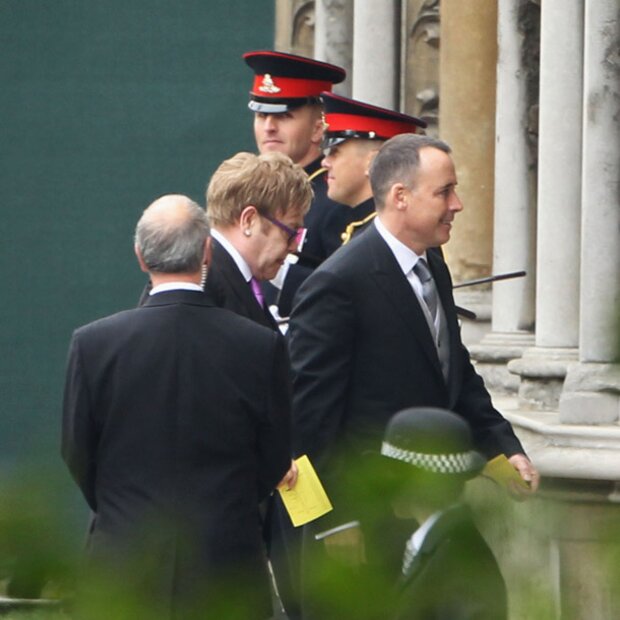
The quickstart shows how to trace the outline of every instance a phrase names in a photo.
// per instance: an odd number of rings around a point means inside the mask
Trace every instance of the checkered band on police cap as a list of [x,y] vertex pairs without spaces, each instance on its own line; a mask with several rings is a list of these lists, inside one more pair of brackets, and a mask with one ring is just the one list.
[[393,445],[388,442],[384,441],[381,448],[381,454],[387,457],[407,463],[433,473],[450,474],[461,474],[473,472],[479,470],[481,458],[480,454],[475,451],[471,451],[456,453],[435,454],[415,452],[399,448]]

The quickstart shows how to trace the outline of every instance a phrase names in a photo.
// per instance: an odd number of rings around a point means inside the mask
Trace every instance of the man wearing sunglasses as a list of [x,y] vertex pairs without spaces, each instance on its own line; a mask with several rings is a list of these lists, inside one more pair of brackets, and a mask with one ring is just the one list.
[[222,163],[212,176],[207,191],[207,212],[211,226],[211,247],[212,253],[205,284],[205,291],[218,305],[273,329],[278,327],[265,302],[260,284],[273,278],[284,263],[288,254],[297,251],[305,233],[302,226],[304,214],[308,210],[312,194],[310,183],[302,168],[291,161],[287,156],[275,152],[262,155],[239,153]]
[[[279,328],[267,306],[260,284],[274,278],[282,266],[288,254],[297,251],[306,233],[302,224],[312,196],[310,181],[303,169],[283,153],[270,152],[258,156],[250,153],[240,153],[222,163],[212,176],[207,191],[207,212],[211,227],[211,245],[212,253],[205,284],[205,291],[218,305],[275,330]],[[284,541],[281,523],[283,507],[276,500],[267,507],[264,534],[281,596],[291,619],[296,617],[298,570],[297,562],[289,563],[289,557],[295,553],[296,545]],[[288,474],[289,480],[294,480],[296,471],[293,465]]]
[[[206,277],[203,281],[204,290],[218,307],[225,308],[273,330],[280,329],[264,299],[261,284],[275,277],[289,253],[296,252],[303,242],[305,231],[302,225],[312,197],[311,185],[303,169],[295,164],[286,156],[279,153],[270,153],[258,156],[250,153],[239,153],[221,164],[212,177],[207,190],[207,211],[211,226],[210,255]],[[152,286],[149,281],[142,294],[139,305],[144,305]]]

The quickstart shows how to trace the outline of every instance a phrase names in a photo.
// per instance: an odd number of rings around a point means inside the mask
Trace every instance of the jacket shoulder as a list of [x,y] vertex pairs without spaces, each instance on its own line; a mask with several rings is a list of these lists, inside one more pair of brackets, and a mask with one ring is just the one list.
[[375,231],[368,229],[356,236],[348,243],[340,248],[325,261],[316,271],[322,270],[341,273],[347,272],[358,273],[369,269],[372,262],[373,251],[376,246]]
[[143,308],[139,307],[120,311],[111,315],[105,316],[90,322],[79,327],[74,330],[74,337],[85,337],[117,329],[123,325],[131,323],[135,317],[137,317]]

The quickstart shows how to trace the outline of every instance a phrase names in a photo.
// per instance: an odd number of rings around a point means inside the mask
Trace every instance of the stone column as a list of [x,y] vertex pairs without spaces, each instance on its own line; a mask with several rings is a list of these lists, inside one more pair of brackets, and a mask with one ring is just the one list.
[[279,51],[292,53],[313,58],[315,11],[314,2],[307,0],[275,0],[275,34],[274,48]]
[[344,96],[351,96],[352,53],[353,31],[353,0],[316,0],[315,7],[315,41],[314,50],[316,59],[334,64],[343,67],[347,73],[347,79],[342,83],[334,86],[334,92]]
[[353,86],[352,91],[354,98],[387,108],[395,109],[398,104],[399,64],[400,3],[396,0],[354,0]]
[[577,347],[579,320],[579,279],[574,276],[579,272],[581,169],[581,138],[583,50],[583,0],[545,0],[541,6],[541,37],[538,196],[537,291],[536,320],[536,346],[541,347]]
[[275,0],[275,13],[274,36],[274,49],[283,52],[290,52],[292,40],[292,28],[293,4],[286,0]]
[[539,147],[538,152],[538,187],[536,327],[536,347],[525,352],[522,358],[509,364],[509,369],[522,377],[519,392],[523,406],[557,410],[561,391],[568,365],[577,359],[579,320],[579,267],[581,200],[581,140],[583,49],[583,0],[545,0],[541,7]]
[[[492,258],[495,116],[497,47],[497,5],[484,0],[442,0],[440,7],[441,44],[440,49],[440,105],[439,136],[452,146],[459,182],[458,192],[466,210],[457,217],[450,242],[443,248],[455,283],[490,275]],[[460,289],[455,295],[457,304],[477,312],[477,322],[463,322],[463,340],[478,342],[490,328],[491,305],[490,298],[490,286]]]
[[618,361],[618,336],[620,303],[620,142],[617,138],[620,134],[620,29],[618,3],[585,0],[585,42],[583,92],[583,132],[582,203],[580,331],[579,364],[570,367],[560,403],[560,420],[565,423],[598,424],[618,421],[620,410],[620,365]]
[[[534,320],[535,250],[535,229],[534,158],[528,138],[529,117],[535,103],[535,95],[532,91],[532,68],[524,62],[533,55],[530,49],[537,47],[536,8],[526,2],[517,3],[512,0],[498,0],[498,49],[495,130],[495,165],[493,251],[493,272],[498,274],[518,270],[527,270],[527,278],[495,283],[493,287],[492,310],[492,332],[486,336],[478,346],[471,346],[470,351],[478,364],[477,368],[490,389],[499,392],[516,392],[520,379],[507,371],[506,362],[522,355],[524,350],[535,342],[531,331]],[[442,105],[445,96],[442,89]]]
[[404,4],[402,29],[401,110],[408,114],[420,117],[427,122],[426,134],[438,137],[439,101],[440,23],[440,0],[405,0]]
[[484,0],[442,0],[441,5],[440,90],[441,94],[439,136],[451,145],[459,179],[458,193],[466,209],[457,217],[451,240],[445,250],[455,282],[489,275],[491,270],[493,216],[495,116],[496,69],[497,57],[497,5]]

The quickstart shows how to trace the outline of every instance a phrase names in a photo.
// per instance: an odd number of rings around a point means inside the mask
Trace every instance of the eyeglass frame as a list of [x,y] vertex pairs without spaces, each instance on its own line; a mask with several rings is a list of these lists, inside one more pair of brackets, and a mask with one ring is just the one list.
[[300,247],[304,240],[306,229],[302,227],[295,229],[285,224],[276,218],[266,214],[258,212],[260,216],[266,219],[270,222],[278,227],[287,234],[287,246],[290,245],[293,240],[298,239],[297,245],[297,249],[300,250]]

